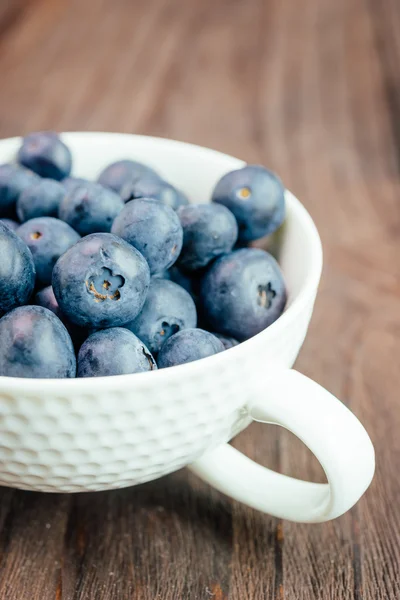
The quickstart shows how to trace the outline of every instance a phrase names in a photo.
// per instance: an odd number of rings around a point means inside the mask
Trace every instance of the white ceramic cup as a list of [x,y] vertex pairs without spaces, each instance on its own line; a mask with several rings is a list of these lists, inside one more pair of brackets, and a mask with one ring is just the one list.
[[[0,484],[24,489],[57,492],[101,490],[133,485],[154,479],[187,465],[204,480],[226,494],[252,507],[279,517],[302,522],[321,522],[337,517],[353,506],[370,484],[374,470],[374,450],[366,431],[354,415],[337,399],[316,383],[291,368],[303,342],[312,312],[322,267],[322,254],[319,236],[311,218],[297,199],[287,191],[287,214],[279,256],[289,292],[287,308],[282,316],[266,330],[238,346],[203,360],[158,371],[117,377],[65,380],[37,380],[0,377]],[[136,159],[156,168],[162,175],[185,191],[193,202],[208,202],[214,185],[223,174],[245,164],[238,159],[207,149],[171,140],[110,133],[67,133],[62,136],[73,153],[74,175],[95,178],[106,164],[122,158]],[[274,423],[290,430],[308,446],[320,461],[328,480],[327,484],[305,482],[282,475],[256,464],[226,443],[253,420]],[[13,161],[21,139],[11,138],[0,142],[0,163]]]

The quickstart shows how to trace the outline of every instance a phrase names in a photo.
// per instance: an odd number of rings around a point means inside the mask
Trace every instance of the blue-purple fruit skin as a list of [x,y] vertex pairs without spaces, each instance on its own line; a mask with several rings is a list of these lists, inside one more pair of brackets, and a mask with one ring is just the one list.
[[67,330],[60,320],[48,309],[37,306],[23,306],[15,309],[8,313],[0,319],[0,375],[12,377],[35,378],[74,378],[76,373],[76,360],[73,345]]
[[72,321],[83,327],[94,328],[119,327],[133,320],[141,310],[146,298],[150,281],[150,274],[148,265],[142,254],[128,243],[112,234],[104,233],[87,235],[66,252],[57,262],[53,271],[52,284],[55,296],[63,313]]
[[222,205],[216,204],[191,204],[178,209],[177,213],[180,219],[183,230],[183,244],[178,263],[181,268],[188,271],[198,270],[206,266],[217,257],[231,251],[238,237],[238,225],[232,212]]
[[226,350],[231,348],[239,344],[239,341],[234,338],[217,333],[213,333],[222,343],[225,349]]
[[219,258],[209,268],[203,278],[201,286],[201,304],[211,329],[215,331],[242,341],[256,335],[275,321],[283,312],[286,302],[286,291],[284,279],[278,264],[272,256],[262,249],[247,248],[234,251]]
[[62,184],[54,180],[50,179],[39,179],[36,183],[26,188],[19,196],[16,205],[17,216],[22,223],[30,219],[46,216],[57,217],[60,203],[66,193]]
[[193,272],[186,272],[182,270],[175,264],[168,270],[169,279],[184,288],[192,297],[197,304],[201,280],[201,270],[199,273]]
[[162,347],[157,359],[159,369],[195,361],[218,353],[224,351],[224,347],[221,341],[212,334],[207,331],[200,329],[185,329],[170,337]]
[[70,175],[72,164],[72,156],[70,150],[55,132],[46,131],[44,132],[33,132],[24,137],[17,156],[19,163],[35,172],[42,177],[61,180]]
[[149,290],[143,309],[136,318],[125,326],[135,334],[145,343],[152,353],[156,355],[171,336],[184,329],[196,327],[197,321],[196,307],[192,298],[188,292],[178,285],[168,280],[152,277]]
[[66,192],[69,192],[81,185],[90,182],[89,180],[84,178],[72,176],[70,176],[65,178],[61,181],[60,182],[63,186],[65,188]]
[[0,316],[9,311],[28,302],[34,288],[35,282],[35,267],[32,255],[28,247],[15,233],[11,231],[7,225],[0,222]]
[[78,377],[91,377],[112,376],[129,374],[149,371],[157,369],[157,365],[151,353],[143,342],[128,329],[117,327],[98,331],[89,336],[80,349],[78,355]]
[[45,286],[51,283],[53,269],[55,264],[59,257],[80,240],[79,234],[67,224],[60,220],[52,217],[40,217],[24,222],[18,229],[16,233],[26,244],[31,251],[34,261],[36,270],[37,282]]
[[182,247],[183,232],[180,221],[176,213],[169,207],[154,200],[137,199],[127,203],[114,221],[111,232],[122,238],[140,251],[146,259],[149,265],[151,273],[157,273],[172,266],[177,259]]
[[79,349],[83,342],[88,336],[88,331],[71,322],[61,310],[55,297],[52,286],[50,285],[37,292],[34,297],[34,304],[48,309],[56,315],[66,327],[70,335],[75,348],[75,349]]
[[27,169],[16,164],[10,164],[8,163],[0,165],[0,217],[13,217],[15,213],[15,207],[17,200],[22,192],[36,182],[40,180],[38,176]]
[[130,183],[134,183],[143,177],[150,177],[157,178],[159,177],[155,170],[148,166],[142,163],[128,159],[123,159],[110,164],[101,172],[98,178],[98,182],[102,185],[113,190],[118,193],[120,193],[123,186]]
[[83,236],[91,233],[104,232],[110,232],[115,217],[120,213],[124,206],[124,204],[119,195],[111,190],[97,183],[89,182],[79,185],[77,185],[65,195],[60,205],[58,214],[59,218],[66,222]]
[[21,224],[16,221],[12,219],[6,218],[0,218],[0,222],[14,232],[19,228],[20,225]]
[[186,205],[190,202],[187,197],[183,192],[167,182],[158,177],[150,176],[144,176],[136,181],[127,183],[122,187],[120,192],[122,199],[126,202],[134,199],[145,198],[143,199],[151,198],[176,210],[180,207]]
[[285,189],[280,179],[274,173],[259,165],[249,165],[241,169],[233,171],[223,176],[217,184],[212,195],[212,201],[223,205],[230,209],[235,216],[239,226],[239,241],[246,242],[256,240],[274,232],[282,223],[285,217]]

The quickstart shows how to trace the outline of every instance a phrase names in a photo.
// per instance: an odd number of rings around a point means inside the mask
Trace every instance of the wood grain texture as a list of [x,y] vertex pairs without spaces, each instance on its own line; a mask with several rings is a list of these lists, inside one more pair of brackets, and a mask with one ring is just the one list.
[[[201,0],[86,0],[23,0],[0,3],[0,71],[3,83],[0,98],[0,136],[5,137],[37,129],[125,131],[164,136],[202,144],[275,169],[311,212],[321,232],[325,254],[324,274],[309,334],[296,367],[321,383],[346,402],[369,429],[377,450],[377,475],[368,493],[350,513],[331,523],[312,526],[287,523],[252,511],[219,495],[185,471],[140,487],[108,493],[68,496],[32,494],[4,489],[0,491],[0,600],[383,600],[400,598],[400,450],[399,367],[400,345],[400,47],[400,4],[394,0]],[[322,474],[314,458],[290,433],[255,424],[235,440],[233,444],[263,464],[302,478],[321,480]]]

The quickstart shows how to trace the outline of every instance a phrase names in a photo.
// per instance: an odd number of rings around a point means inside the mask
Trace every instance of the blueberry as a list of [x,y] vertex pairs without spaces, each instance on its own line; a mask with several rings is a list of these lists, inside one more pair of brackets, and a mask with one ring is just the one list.
[[104,186],[109,188],[119,193],[125,184],[138,181],[141,177],[148,176],[155,178],[158,178],[158,174],[150,167],[139,162],[127,159],[123,160],[120,160],[109,165],[101,172],[98,178],[98,182]]
[[201,278],[198,273],[194,272],[188,273],[183,271],[175,264],[168,271],[169,275],[169,279],[182,287],[191,295],[195,302],[197,302],[199,291],[200,286]]
[[81,185],[89,182],[89,180],[83,178],[70,176],[65,178],[60,182],[64,187],[67,192],[69,192]]
[[166,270],[161,271],[153,274],[152,277],[155,278],[165,279],[169,280],[171,279],[170,275],[170,271],[166,269]]
[[72,160],[71,152],[55,132],[35,132],[24,137],[21,148],[18,153],[18,162],[36,173],[42,177],[60,180],[68,176],[71,172]]
[[183,233],[178,216],[171,208],[156,201],[140,199],[128,203],[115,219],[112,228],[112,232],[128,242],[142,253],[149,265],[151,273],[156,273],[169,268],[177,259],[181,250]]
[[89,336],[80,349],[78,356],[78,377],[95,377],[121,375],[156,370],[157,366],[153,357],[143,342],[130,331],[124,328],[117,327],[98,331]]
[[234,251],[217,259],[211,266],[203,278],[201,286],[201,303],[212,329],[218,332],[235,338],[241,341],[251,337],[266,328],[278,318],[283,311],[286,301],[286,292],[284,280],[278,264],[272,256],[261,249],[248,248]]
[[212,201],[224,205],[232,211],[236,218],[239,226],[239,240],[248,242],[272,233],[282,224],[285,216],[285,200],[283,184],[275,174],[260,165],[251,165],[229,173],[222,177],[215,187],[212,196]]
[[136,181],[129,182],[122,187],[120,191],[121,196],[125,203],[129,201],[129,200],[143,198],[151,198],[160,202],[170,207],[175,210],[182,206],[186,205],[190,202],[184,193],[162,179],[149,176],[143,177]]
[[143,307],[149,287],[150,279],[149,268],[146,261],[139,251],[123,240],[111,234],[99,233],[86,236],[71,248],[59,259],[54,268],[52,282],[54,293],[61,309],[70,320],[84,327],[99,328],[120,326],[134,319]]
[[34,304],[46,308],[55,314],[67,328],[73,342],[75,348],[79,349],[85,339],[88,337],[88,331],[71,322],[61,310],[55,297],[52,286],[48,286],[37,292],[34,298]]
[[158,356],[157,362],[159,368],[165,368],[180,364],[192,362],[218,353],[224,350],[223,344],[213,334],[201,329],[185,329],[171,337],[163,346]]
[[49,285],[51,281],[53,268],[59,257],[63,254],[80,239],[80,235],[67,224],[60,220],[52,217],[40,217],[24,222],[18,229],[16,233],[27,245],[31,251],[34,259],[37,277],[37,281],[44,285]]
[[20,194],[27,188],[39,180],[39,178],[32,172],[18,165],[12,164],[4,164],[0,166],[0,216],[9,216],[13,214],[16,202]]
[[164,279],[152,278],[148,294],[142,310],[133,322],[129,323],[125,326],[138,336],[148,347],[153,354],[157,354],[167,339],[183,329],[196,327],[197,319],[196,308],[193,300],[186,290],[174,283]]
[[66,193],[64,188],[59,182],[49,179],[40,179],[32,185],[28,187],[19,195],[16,206],[18,218],[23,222],[36,217],[49,216],[56,217],[58,213],[58,209],[61,201]]
[[183,244],[181,254],[179,258],[179,266],[190,271],[202,268],[209,264],[214,258],[231,251],[238,237],[238,228],[236,220],[232,212],[222,205],[214,204],[194,204],[179,208],[178,213],[183,230]]
[[110,232],[113,221],[123,208],[124,204],[119,195],[97,183],[89,182],[76,186],[70,190],[61,202],[59,210],[59,218],[66,222],[82,235],[99,232]]
[[8,218],[0,218],[0,222],[11,230],[15,232],[19,227],[21,225],[18,222]]
[[37,306],[24,306],[13,310],[0,319],[0,375],[12,377],[35,378],[74,378],[76,373],[76,360],[72,341],[65,327],[53,313],[45,308]]
[[29,299],[35,286],[35,267],[32,255],[25,243],[3,223],[0,224],[0,316],[5,313],[16,307],[25,304]]
[[221,341],[223,345],[225,350],[226,350],[235,346],[239,344],[238,340],[234,338],[223,335],[218,333],[214,333],[215,336]]

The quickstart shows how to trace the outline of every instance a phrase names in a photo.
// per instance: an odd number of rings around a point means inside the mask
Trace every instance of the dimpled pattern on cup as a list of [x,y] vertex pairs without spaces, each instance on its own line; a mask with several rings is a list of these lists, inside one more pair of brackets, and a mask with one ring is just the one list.
[[[288,218],[283,237],[280,260],[289,286],[289,310],[268,329],[246,342],[227,351],[196,362],[168,369],[119,377],[67,380],[34,380],[0,377],[0,484],[24,489],[57,492],[68,492],[111,489],[141,483],[159,477],[193,462],[208,450],[230,439],[249,424],[246,406],[256,394],[268,394],[267,371],[292,365],[303,342],[312,310],[320,273],[307,283],[307,270],[312,257],[312,244],[320,243],[312,222],[297,200],[288,194]],[[63,138],[72,150],[78,176],[95,177],[104,165],[123,155],[143,161],[154,167],[163,166],[162,174],[189,194],[193,201],[209,196],[215,181],[224,173],[241,165],[241,161],[207,150],[169,141],[114,134],[66,134]],[[0,162],[10,161],[20,142],[13,139],[0,142]],[[189,175],[194,171],[209,174],[196,189]]]

